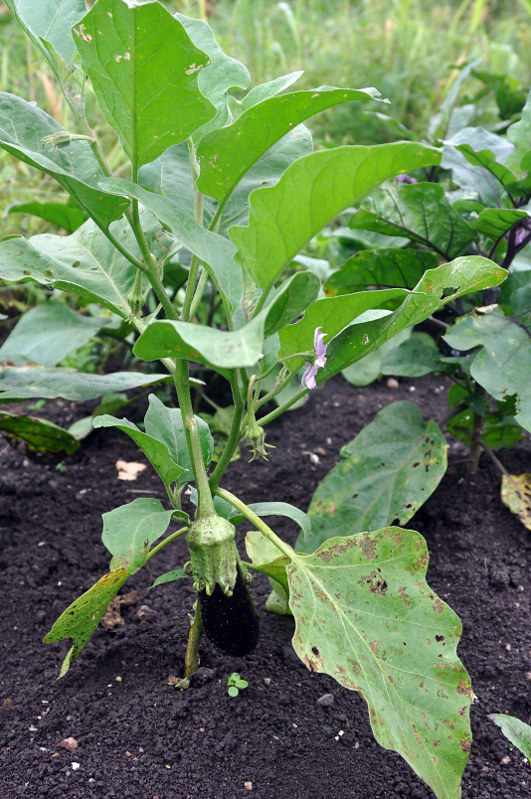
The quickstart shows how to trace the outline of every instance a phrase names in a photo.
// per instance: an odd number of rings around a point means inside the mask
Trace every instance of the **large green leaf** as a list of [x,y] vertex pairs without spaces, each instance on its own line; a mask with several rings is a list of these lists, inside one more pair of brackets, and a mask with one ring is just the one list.
[[17,21],[32,41],[56,70],[56,66],[51,58],[45,43],[49,42],[64,59],[69,66],[74,58],[75,48],[71,30],[72,26],[80,20],[86,12],[86,4],[85,0],[28,0],[5,0],[5,3]]
[[437,256],[432,252],[420,250],[395,248],[389,249],[378,249],[362,250],[350,258],[336,271],[330,275],[325,284],[324,289],[327,296],[334,296],[339,294],[352,293],[363,290],[369,287],[402,287],[410,289],[414,288],[426,270],[436,267],[438,263]]
[[362,202],[359,210],[351,217],[349,224],[351,228],[368,229],[382,234],[394,236],[405,236],[430,248],[448,260],[461,254],[466,247],[475,237],[475,233],[446,200],[442,186],[438,184],[422,183],[407,185],[389,182],[386,186],[378,189]]
[[400,344],[409,338],[412,334],[411,328],[406,328],[397,334],[391,339],[380,346],[379,348],[345,369],[341,373],[345,380],[355,386],[366,386],[374,381],[384,373],[384,365],[386,356],[398,348]]
[[482,387],[498,400],[504,400],[514,396],[516,403],[515,419],[527,430],[531,432],[531,337],[529,329],[517,324],[497,310],[487,313],[473,313],[461,318],[443,337],[452,348],[465,351],[477,347],[481,347],[470,365],[470,374]]
[[60,397],[74,401],[83,401],[103,396],[110,393],[123,391],[171,379],[168,374],[143,374],[135,372],[121,372],[104,375],[80,373],[72,369],[67,369],[40,367],[0,367],[0,401],[41,397],[50,399]]
[[[296,323],[283,328],[279,333],[280,345],[279,357],[283,359],[298,353],[312,350],[315,328],[321,327],[327,342],[331,340],[357,317],[370,309],[379,307],[389,299],[400,298],[408,294],[407,290],[399,288],[394,289],[371,290],[320,299],[308,308],[303,318]],[[297,371],[304,362],[304,357],[289,360],[288,365],[291,371]]]
[[10,361],[18,365],[28,362],[49,366],[55,366],[69,353],[89,342],[108,321],[101,317],[84,316],[72,310],[65,304],[51,300],[40,304],[25,313],[0,348],[0,361]]
[[471,221],[471,226],[480,233],[493,239],[496,240],[506,234],[514,224],[521,220],[530,217],[526,211],[521,211],[516,209],[488,208],[481,211],[476,219]]
[[354,100],[381,98],[376,90],[339,89],[334,87],[322,87],[314,90],[299,91],[267,98],[245,111],[230,125],[212,132],[203,138],[198,149],[201,172],[197,185],[200,191],[224,203],[239,181],[255,162],[296,125],[321,111],[336,105]]
[[137,498],[130,503],[116,508],[109,512],[102,515],[103,524],[102,541],[112,556],[110,567],[111,571],[118,568],[123,568],[131,575],[138,571],[145,563],[152,544],[164,534],[171,520],[173,509],[165,510],[160,501],[153,498]]
[[87,141],[74,139],[60,145],[48,144],[42,141],[47,137],[67,132],[54,119],[35,105],[9,93],[0,93],[0,147],[26,163],[53,176],[63,188],[71,194],[82,208],[86,210],[100,226],[106,228],[111,221],[119,218],[128,205],[128,201],[105,192],[97,186],[97,181],[105,175]]
[[74,29],[75,41],[84,67],[92,82],[99,105],[107,121],[118,133],[126,154],[137,167],[155,159],[169,146],[183,141],[214,115],[215,109],[199,90],[198,83],[199,72],[209,64],[209,57],[193,44],[182,24],[160,3],[129,4],[119,0],[99,0]]
[[75,600],[58,618],[44,639],[44,643],[53,643],[70,637],[74,642],[63,661],[59,675],[59,679],[66,674],[70,666],[77,658],[91,637],[111,601],[130,576],[130,572],[121,567],[106,574],[87,591]]
[[322,228],[348,206],[357,202],[386,179],[411,169],[438,163],[441,154],[433,148],[413,143],[403,142],[371,146],[349,146],[315,152],[298,160],[287,169],[275,186],[256,190],[251,196],[249,226],[236,226],[230,229],[231,238],[239,250],[242,264],[260,288],[271,287],[283,270],[304,245]]
[[234,260],[235,247],[224,237],[201,227],[194,219],[190,212],[186,212],[181,205],[126,180],[109,178],[101,181],[106,191],[122,194],[138,199],[144,206],[152,211],[163,223],[167,225],[189,250],[197,256],[208,270],[222,296],[225,297],[231,308],[236,308],[239,304],[243,289],[243,280],[241,270]]
[[308,512],[311,520],[311,534],[304,539],[301,535],[295,545],[299,551],[312,552],[328,538],[378,529],[393,524],[404,525],[435,490],[445,473],[447,465],[447,443],[436,422],[430,421],[425,424],[418,406],[411,402],[398,401],[387,406],[348,444],[341,449],[339,464],[330,471],[313,495]]
[[107,414],[100,414],[91,420],[94,428],[107,427],[114,427],[124,432],[139,446],[158,473],[168,492],[171,490],[171,484],[180,479],[185,472],[184,468],[174,461],[170,455],[168,447],[164,442],[142,431],[132,422],[125,418],[119,419]]
[[460,780],[470,749],[469,707],[473,696],[468,675],[455,654],[462,628],[458,617],[430,588],[425,580],[428,558],[426,543],[417,532],[390,527],[376,532],[329,540],[312,555],[295,557],[287,569],[290,591],[289,605],[297,623],[292,646],[310,670],[328,673],[349,689],[358,691],[368,704],[372,729],[379,744],[401,754],[415,771],[432,789],[439,799],[457,799],[461,796]]
[[[136,269],[109,241],[91,219],[68,237],[51,234],[37,235],[28,240],[20,238],[10,239],[0,243],[0,278],[8,282],[30,279],[42,284],[63,290],[93,301],[99,301],[107,308],[125,319],[131,314],[129,297],[134,285]],[[171,246],[170,238],[151,213],[143,210],[141,218],[151,251]],[[118,220],[110,226],[111,233],[127,250],[137,257],[142,257],[129,224],[123,220]],[[148,284],[144,278],[144,285],[147,291]]]
[[0,410],[0,433],[7,437],[25,441],[30,449],[42,452],[63,452],[70,455],[79,448],[79,441],[70,433],[66,430],[47,420],[26,415],[16,415]]
[[351,325],[340,333],[328,346],[326,366],[318,371],[316,378],[317,384],[322,382],[374,350],[401,330],[419,323],[444,306],[447,302],[468,293],[500,284],[506,276],[506,271],[487,259],[477,256],[466,256],[427,271],[423,276],[412,293],[407,295],[399,308],[387,316],[358,324]]
[[[181,409],[170,408],[163,404],[155,395],[151,394],[149,398],[149,406],[144,419],[146,433],[162,442],[167,446],[171,459],[186,471],[179,477],[180,481],[193,479],[193,472],[187,445]],[[207,423],[202,418],[195,416],[198,426],[199,438],[204,465],[207,470],[210,466],[214,449],[214,442]]]
[[222,374],[227,375],[227,370],[236,367],[253,366],[259,359],[262,348],[265,317],[264,312],[236,331],[224,331],[198,324],[169,320],[153,321],[141,335],[135,344],[134,353],[143,360],[151,361],[166,357],[185,359],[208,365]]

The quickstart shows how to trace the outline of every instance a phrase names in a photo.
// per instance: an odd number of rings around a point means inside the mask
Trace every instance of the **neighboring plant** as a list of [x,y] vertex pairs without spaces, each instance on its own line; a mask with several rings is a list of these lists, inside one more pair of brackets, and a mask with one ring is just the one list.
[[[84,0],[42,0],[37,16],[29,0],[6,0],[9,7],[55,73],[79,130],[71,133],[33,104],[11,94],[0,94],[0,145],[15,157],[53,176],[90,219],[67,237],[48,234],[0,242],[0,277],[7,281],[34,281],[100,305],[135,331],[133,352],[140,361],[159,361],[177,391],[178,409],[151,395],[142,426],[106,413],[95,417],[93,426],[118,428],[133,439],[157,471],[167,495],[166,507],[156,498],[143,497],[103,514],[103,542],[112,555],[109,572],[61,614],[44,641],[74,640],[59,673],[63,677],[91,637],[108,605],[126,581],[176,538],[186,535],[191,560],[154,580],[156,585],[191,576],[198,596],[184,661],[184,680],[196,670],[202,631],[223,652],[240,658],[253,650],[258,640],[258,618],[248,590],[250,569],[270,576],[279,609],[294,614],[294,649],[310,670],[327,673],[368,701],[373,732],[382,746],[398,751],[441,799],[457,799],[470,745],[469,708],[472,696],[469,678],[455,651],[462,630],[458,617],[426,584],[428,552],[421,535],[401,528],[429,490],[416,481],[420,468],[433,471],[433,488],[445,457],[442,438],[408,405],[385,410],[389,434],[378,442],[379,458],[367,470],[383,469],[401,445],[411,461],[403,495],[395,491],[387,513],[374,514],[370,523],[382,527],[368,533],[365,519],[349,527],[347,513],[332,535],[300,552],[279,538],[263,517],[287,516],[297,523],[310,543],[316,517],[278,500],[249,506],[222,486],[223,475],[243,440],[255,458],[267,456],[266,425],[314,389],[403,331],[469,294],[497,286],[506,272],[484,256],[459,256],[450,241],[444,264],[428,259],[409,286],[345,291],[335,297],[322,296],[319,275],[292,263],[306,245],[339,215],[395,175],[440,164],[441,150],[414,142],[342,147],[311,152],[311,137],[301,123],[315,113],[349,101],[379,99],[375,90],[329,88],[289,92],[292,74],[256,87],[237,100],[229,90],[244,92],[250,77],[245,67],[222,52],[206,23],[170,13],[157,2],[98,0],[87,13]],[[38,396],[84,399],[160,380],[161,374],[88,375],[55,368],[13,366],[0,372],[2,398]],[[212,471],[213,439],[207,423],[193,412],[190,363],[199,365],[202,374],[218,374],[233,395],[234,412],[225,444]],[[87,75],[103,115],[114,130],[130,163],[130,179],[114,177],[86,116]],[[235,542],[235,526],[242,520],[254,527],[245,540],[250,562],[242,561]],[[416,442],[398,441],[402,417],[416,428]],[[296,379],[301,383],[272,411],[264,407]],[[192,519],[182,505],[183,491],[191,484]],[[340,473],[337,490],[346,497]]]
[[227,681],[227,692],[230,697],[237,697],[240,691],[248,687],[248,681],[244,680],[240,676],[237,672],[233,672],[229,677]]
[[503,714],[490,714],[489,718],[500,727],[506,738],[521,751],[528,760],[531,766],[531,727],[517,718]]

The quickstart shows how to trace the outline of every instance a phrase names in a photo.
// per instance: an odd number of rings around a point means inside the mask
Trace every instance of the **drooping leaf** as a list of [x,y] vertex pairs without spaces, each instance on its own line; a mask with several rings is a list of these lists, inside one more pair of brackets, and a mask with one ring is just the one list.
[[16,213],[21,213],[36,216],[63,228],[70,232],[74,231],[82,225],[86,219],[86,214],[79,208],[73,205],[62,203],[44,202],[33,201],[24,203],[14,203],[9,206],[6,212],[6,216]]
[[531,382],[529,378],[531,371],[531,337],[528,329],[517,324],[496,309],[488,313],[473,313],[459,319],[453,327],[443,337],[452,348],[466,351],[476,347],[480,347],[471,364],[470,373],[475,380],[496,399],[504,400],[515,395],[516,403],[515,418],[526,430],[531,430]]
[[151,545],[164,534],[171,520],[173,509],[165,510],[160,501],[153,498],[138,498],[127,504],[116,508],[111,511],[102,515],[103,524],[102,541],[112,556],[110,567],[111,571],[120,568],[125,569],[129,575],[133,574],[145,564]]
[[324,289],[327,296],[335,296],[339,294],[352,293],[369,288],[401,287],[411,289],[415,287],[426,270],[436,267],[438,263],[437,257],[433,252],[411,249],[383,248],[379,249],[362,250],[350,258],[336,271],[332,273],[325,283]]
[[135,344],[134,353],[143,360],[150,361],[165,357],[180,358],[206,364],[223,374],[227,374],[226,370],[236,367],[251,366],[257,362],[261,353],[265,320],[267,310],[236,331],[225,331],[199,324],[168,320],[153,321],[141,335]]
[[311,533],[305,540],[300,536],[296,544],[297,551],[312,552],[328,538],[378,529],[391,524],[405,524],[436,489],[445,473],[447,465],[447,443],[436,422],[430,421],[425,424],[418,406],[411,402],[398,401],[387,406],[348,444],[341,449],[340,463],[330,471],[313,495],[308,512],[311,520]]
[[204,52],[195,47],[183,26],[161,3],[129,4],[119,0],[99,0],[74,29],[74,39],[85,69],[91,80],[100,107],[107,121],[117,132],[127,155],[136,167],[154,160],[169,146],[183,141],[215,114],[215,109],[199,90],[198,83],[199,72],[208,66],[210,60]]
[[228,240],[220,235],[201,227],[189,212],[185,212],[179,204],[144,189],[129,181],[115,178],[107,178],[101,181],[106,191],[122,194],[138,199],[144,206],[152,211],[163,223],[167,225],[190,251],[198,257],[208,270],[223,298],[224,296],[232,309],[238,306],[243,290],[243,280],[241,271],[234,259],[235,248]]
[[120,372],[104,375],[79,373],[72,369],[67,369],[40,367],[0,367],[0,401],[41,397],[50,399],[60,397],[75,401],[82,401],[96,398],[110,393],[123,391],[171,379],[168,374],[152,374],[146,375],[134,372]]
[[490,714],[488,717],[498,725],[507,739],[522,752],[531,764],[531,727],[519,719],[514,717],[503,714]]
[[[299,352],[312,351],[315,329],[319,326],[326,335],[326,341],[330,340],[357,317],[370,309],[378,307],[390,299],[399,298],[408,293],[405,289],[394,289],[372,290],[319,299],[308,308],[303,318],[294,324],[285,327],[279,332],[280,346],[279,358],[284,359]],[[302,357],[290,359],[287,363],[291,371],[297,371],[306,360]]]
[[405,236],[430,248],[448,260],[460,255],[467,246],[474,239],[475,234],[466,221],[454,210],[445,197],[443,188],[440,184],[426,183],[403,185],[390,181],[385,186],[375,190],[362,202],[359,210],[351,218],[348,225],[352,228],[364,228],[383,234],[394,236]]
[[243,266],[260,288],[271,287],[282,271],[305,244],[322,228],[348,206],[358,201],[386,179],[411,169],[438,163],[441,154],[433,148],[406,142],[367,147],[349,146],[315,152],[296,161],[273,187],[255,190],[252,195],[249,223],[247,227],[236,226],[230,229],[230,237],[238,248]]
[[[50,234],[36,235],[29,239],[15,238],[0,243],[0,278],[7,281],[31,280],[65,290],[92,301],[99,301],[108,309],[126,319],[131,313],[129,297],[134,285],[136,269],[108,240],[93,221],[89,220],[69,237]],[[142,211],[140,215],[151,251],[163,253],[165,247],[171,249],[173,243],[170,236],[164,232],[155,217],[148,211]],[[120,244],[135,256],[140,257],[138,246],[128,223],[123,220],[118,220],[110,226],[110,231]],[[148,285],[145,278],[143,282],[147,293]]]
[[85,0],[40,0],[36,3],[32,0],[4,0],[7,6],[24,31],[47,59],[55,67],[45,43],[49,42],[64,59],[67,65],[71,65],[75,52],[75,48],[71,30],[73,26],[81,19],[86,12],[86,5]]
[[53,643],[70,637],[75,642],[67,654],[62,664],[58,679],[65,675],[91,637],[111,601],[130,576],[129,572],[120,567],[106,574],[87,591],[72,603],[58,618],[44,639],[44,643]]
[[[186,471],[178,478],[182,481],[194,479],[186,438],[181,410],[177,408],[170,408],[163,404],[155,395],[151,394],[149,398],[149,405],[144,420],[146,434],[162,442],[167,446],[171,459]],[[214,442],[207,423],[196,415],[201,450],[205,467],[208,471],[211,461],[214,448]]]
[[500,284],[506,275],[506,271],[489,260],[476,256],[466,256],[427,271],[416,286],[413,292],[407,295],[399,308],[387,316],[360,324],[353,323],[328,344],[326,366],[318,371],[316,380],[319,384],[371,352],[404,328],[418,324],[432,314],[441,308],[450,300],[474,291]]
[[482,210],[479,214],[477,219],[471,221],[471,226],[480,233],[493,239],[496,240],[502,236],[518,221],[529,217],[527,212],[514,209],[489,208]]
[[432,789],[439,799],[459,799],[460,780],[470,749],[469,707],[473,696],[468,675],[455,653],[462,629],[458,617],[430,588],[425,580],[428,554],[424,539],[414,531],[391,527],[376,532],[329,540],[312,555],[295,557],[287,569],[290,591],[289,603],[297,624],[292,646],[309,669],[329,674],[348,689],[358,691],[368,704],[371,724],[376,739],[383,747],[397,751]]
[[79,447],[79,441],[68,431],[47,420],[26,415],[16,415],[0,410],[0,432],[7,437],[25,441],[30,449],[42,452],[63,452],[69,455],[76,451]]
[[31,362],[47,366],[54,366],[66,357],[66,355],[90,341],[108,321],[101,317],[85,316],[77,313],[61,302],[51,300],[42,303],[26,312],[0,347],[0,361],[10,361],[18,365]]
[[314,90],[299,91],[270,97],[252,106],[241,114],[232,124],[214,131],[203,138],[198,149],[198,156],[201,168],[198,187],[202,192],[224,203],[242,177],[260,157],[295,126],[321,111],[341,103],[363,99],[382,99],[375,89],[359,90],[322,87]]
[[522,523],[527,529],[531,530],[531,474],[525,474],[518,475],[502,475],[501,497],[503,502],[509,510],[519,518]]
[[109,223],[120,217],[128,205],[128,200],[107,193],[96,185],[98,180],[104,176],[103,171],[91,149],[88,141],[75,139],[58,146],[42,141],[48,137],[66,133],[65,129],[50,116],[33,104],[8,93],[0,93],[0,147],[31,166],[52,175],[58,182],[95,221],[104,228],[108,228]]
[[119,419],[107,414],[101,414],[90,420],[94,428],[107,427],[116,427],[128,435],[142,450],[161,478],[168,492],[172,483],[179,480],[185,474],[186,469],[171,458],[167,445],[162,441],[142,431],[132,422],[126,419]]

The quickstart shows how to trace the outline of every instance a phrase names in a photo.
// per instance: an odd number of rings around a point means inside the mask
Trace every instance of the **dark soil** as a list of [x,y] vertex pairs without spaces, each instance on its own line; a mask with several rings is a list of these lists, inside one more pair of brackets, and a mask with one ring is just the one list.
[[[23,796],[32,799],[232,799],[250,795],[260,799],[427,799],[434,796],[397,754],[382,749],[373,739],[364,702],[328,677],[308,672],[291,649],[292,618],[270,615],[263,606],[270,587],[264,577],[256,577],[251,588],[260,614],[261,638],[254,654],[244,659],[226,658],[205,642],[201,645],[201,667],[184,693],[166,684],[169,675],[181,675],[189,617],[194,597],[189,580],[181,580],[144,593],[154,576],[183,563],[186,557],[182,538],[153,559],[153,574],[141,569],[122,590],[140,592],[138,602],[121,607],[124,624],[111,633],[100,627],[64,680],[54,683],[68,642],[46,646],[40,642],[60,612],[108,569],[109,556],[100,541],[102,513],[139,496],[164,497],[155,474],[148,468],[134,483],[117,480],[116,460],[143,460],[127,437],[108,429],[95,432],[58,472],[56,459],[35,456],[0,439],[0,514],[2,597],[2,670],[0,693],[1,799]],[[531,798],[530,767],[486,715],[505,711],[530,723],[531,706],[530,569],[531,535],[499,500],[499,475],[485,455],[479,473],[469,478],[460,445],[450,447],[450,468],[440,487],[408,525],[425,535],[431,555],[428,582],[461,616],[465,627],[459,653],[470,673],[477,699],[472,708],[474,743],[463,781],[464,799]],[[340,449],[388,402],[406,398],[418,402],[425,416],[441,420],[447,407],[440,377],[402,383],[396,390],[383,383],[357,390],[336,377],[299,411],[287,414],[271,427],[267,442],[276,445],[268,461],[248,464],[246,455],[231,465],[225,484],[248,502],[284,499],[305,509],[317,484],[336,461]],[[531,471],[530,441],[500,455],[511,473]],[[227,696],[227,677],[235,670],[250,682],[237,698]],[[81,413],[65,402],[48,407],[64,425]],[[286,521],[275,528],[291,542],[296,531]],[[72,752],[58,744],[72,736],[80,746]],[[324,694],[333,694],[332,705],[317,703]]]

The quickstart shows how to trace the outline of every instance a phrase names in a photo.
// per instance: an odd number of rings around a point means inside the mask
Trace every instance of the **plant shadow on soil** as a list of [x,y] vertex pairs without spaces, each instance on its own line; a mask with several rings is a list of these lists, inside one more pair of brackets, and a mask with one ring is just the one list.
[[[143,495],[165,499],[156,475],[149,466],[134,483],[117,480],[116,460],[144,460],[131,441],[114,430],[97,430],[66,463],[66,472],[56,471],[57,459],[32,457],[0,438],[0,511],[2,610],[0,701],[0,743],[2,751],[0,799],[23,796],[32,799],[231,799],[250,795],[259,799],[433,799],[433,795],[397,754],[382,749],[372,738],[365,702],[327,676],[308,672],[290,647],[294,620],[265,612],[269,582],[258,575],[250,586],[261,619],[261,637],[256,651],[246,659],[228,658],[202,642],[201,667],[184,693],[166,684],[169,675],[180,676],[194,592],[186,579],[145,592],[154,577],[186,560],[185,542],[181,539],[152,561],[153,572],[142,569],[121,591],[138,591],[138,602],[120,607],[124,623],[111,632],[100,628],[65,678],[54,682],[68,642],[45,646],[41,640],[59,613],[108,569],[109,557],[101,542],[101,514]],[[484,455],[477,475],[467,476],[462,447],[451,446],[449,471],[436,492],[407,525],[426,536],[431,558],[427,581],[463,619],[464,633],[458,652],[471,676],[476,698],[472,708],[474,742],[463,780],[463,799],[495,799],[531,796],[531,773],[525,760],[486,716],[505,711],[530,723],[530,569],[531,535],[500,502],[498,473]],[[284,500],[306,509],[317,484],[337,461],[339,450],[386,404],[402,398],[418,402],[425,417],[441,421],[446,411],[444,378],[434,377],[402,382],[397,390],[383,382],[356,389],[338,377],[311,395],[308,404],[271,425],[267,442],[276,446],[268,462],[248,463],[246,452],[231,465],[223,485],[247,501]],[[531,444],[529,440],[500,455],[511,473],[531,472]],[[49,416],[65,426],[81,415],[79,406],[60,401],[46,405]],[[227,696],[227,677],[236,670],[250,685],[236,699]],[[297,531],[284,519],[274,529],[292,543]],[[71,736],[79,743],[75,752],[58,745]],[[332,705],[317,704],[323,694],[333,694]]]

